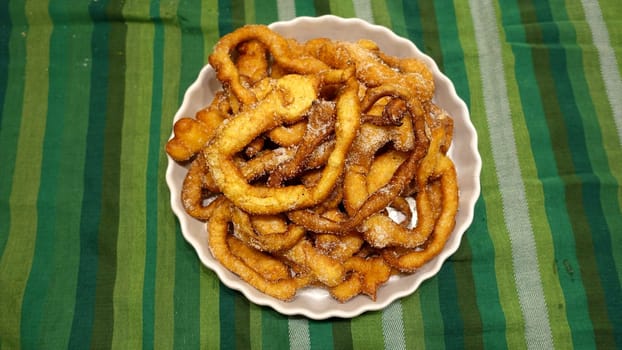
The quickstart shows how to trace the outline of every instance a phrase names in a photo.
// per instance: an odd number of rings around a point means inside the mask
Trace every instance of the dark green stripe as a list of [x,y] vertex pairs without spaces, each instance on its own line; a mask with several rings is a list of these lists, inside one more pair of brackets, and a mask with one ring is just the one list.
[[333,329],[331,324],[326,322],[311,320],[309,320],[308,324],[309,326],[309,330],[311,346],[311,349],[324,350],[324,349],[328,350],[333,348],[334,341],[333,340]]
[[76,301],[69,348],[78,348],[91,343],[92,330],[96,305],[95,299],[98,267],[99,263],[98,254],[98,229],[101,223],[102,206],[101,197],[103,189],[102,183],[104,138],[103,134],[106,122],[107,81],[109,68],[108,53],[110,26],[104,19],[105,15],[106,0],[89,4],[89,13],[94,23],[91,44],[92,63],[87,136],[82,206],[80,224],[80,261],[76,291]]
[[315,16],[316,14],[314,1],[302,0],[295,0],[295,6],[296,16]]
[[278,11],[277,4],[276,0],[272,0],[268,1],[255,1],[255,22],[261,24],[266,24],[266,25],[279,20],[278,15]]
[[[437,22],[437,17],[433,1],[419,0],[419,9],[420,11],[419,16],[423,30],[423,46],[420,47],[425,53],[434,59],[438,66],[442,68],[444,66],[443,62],[443,58],[439,41],[439,31],[440,29]],[[447,11],[439,5],[440,12]]]
[[417,1],[413,1],[403,0],[402,5],[403,15],[405,19],[406,33],[408,37],[419,49],[425,53],[427,53],[424,46],[423,31],[421,20],[421,15],[418,3]]
[[[7,83],[9,72],[10,57],[9,56],[9,46],[11,30],[13,24],[10,17],[9,10],[9,1],[5,1],[0,4],[0,111],[4,105],[5,97],[7,89]],[[4,117],[4,113],[0,113],[0,126],[2,126],[2,121]]]
[[410,18],[404,15],[403,1],[395,0],[390,0],[386,2],[387,10],[389,14],[391,22],[391,28],[393,32],[402,37],[409,37],[407,29],[407,22],[410,21]]
[[[468,349],[484,348],[482,322],[479,310],[477,309],[475,284],[472,272],[472,262],[473,258],[471,248],[468,239],[463,238],[460,249],[454,255],[451,259],[452,263],[450,266],[453,270],[454,275],[452,276],[455,281],[456,290],[455,293],[455,309],[449,312],[454,312],[461,317],[455,317],[456,327],[462,330],[462,334],[458,335],[462,342],[461,346]],[[441,294],[449,296],[441,291]],[[443,314],[446,318],[447,324],[447,315]]]
[[439,307],[443,319],[445,344],[446,348],[465,348],[464,339],[464,327],[458,304],[459,297],[455,277],[454,261],[452,259],[446,261],[437,275],[439,281],[438,286],[439,297],[441,301]]
[[331,12],[330,7],[330,0],[313,0],[313,2],[315,10],[315,16],[319,16],[332,13]]
[[334,341],[334,349],[353,349],[352,335],[351,328],[351,322],[347,319],[337,319],[332,322],[333,331],[332,334]]
[[[559,173],[562,177],[568,215],[578,248],[578,263],[582,271],[587,294],[590,313],[595,328],[603,330],[596,333],[595,342],[599,344],[613,346],[613,339],[611,333],[611,326],[607,321],[607,315],[606,306],[602,302],[605,297],[602,284],[598,274],[598,267],[594,257],[591,252],[594,248],[591,237],[593,232],[590,226],[586,204],[584,200],[585,187],[581,183],[576,166],[573,152],[583,152],[577,149],[576,138],[583,138],[582,126],[576,124],[578,118],[573,119],[574,111],[569,111],[567,106],[573,103],[562,96],[555,79],[564,79],[564,73],[560,72],[558,64],[564,65],[566,59],[562,54],[556,57],[558,62],[553,61],[552,55],[558,55],[555,49],[548,50],[546,46],[540,44],[546,43],[543,33],[539,26],[533,24],[538,22],[534,10],[527,4],[518,4],[523,6],[521,10],[522,22],[530,25],[525,26],[527,43],[534,43],[530,50],[536,82],[541,94],[528,103],[532,104],[539,100],[543,101],[543,115],[547,123],[555,158]],[[538,116],[527,112],[528,108],[524,106],[527,121]],[[550,167],[551,163],[545,164],[540,163],[542,167]],[[558,219],[553,217],[549,221],[553,223]],[[575,133],[574,128],[580,128],[579,132]],[[525,71],[518,76],[524,77]],[[515,52],[521,49],[515,46]],[[556,63],[551,67],[551,61]],[[528,89],[534,89],[532,84]],[[558,239],[568,239],[562,236]],[[552,94],[544,95],[547,91]],[[581,157],[588,157],[584,153]],[[581,252],[590,252],[588,255]],[[563,268],[560,264],[559,269]]]
[[[199,309],[200,302],[199,298],[200,294],[200,263],[194,250],[184,239],[178,226],[175,233],[176,237],[174,308],[175,312],[174,325],[174,346],[179,349],[198,348],[200,344],[200,320]],[[196,78],[205,61],[204,56],[203,37],[199,26],[201,10],[201,2],[197,0],[184,0],[179,3],[177,16],[184,21],[180,22],[182,34],[181,39],[181,59],[180,84],[178,94],[178,100],[182,102],[184,93]]]
[[176,237],[175,271],[174,310],[174,348],[177,349],[199,348],[200,342],[199,287],[199,283],[200,263],[194,250],[184,239],[180,230],[178,228],[174,233]]
[[235,300],[238,293],[221,284],[220,293],[219,295],[220,299],[220,314],[219,320],[221,327],[221,332],[220,337],[221,341],[220,345],[221,349],[238,349],[234,332],[236,331],[235,306]]
[[232,333],[236,340],[236,349],[243,350],[250,349],[251,340],[250,337],[250,301],[240,293],[236,293],[234,300],[234,313],[229,314],[228,317],[233,318],[235,326],[233,329],[229,329],[230,332],[233,331]]
[[[467,345],[471,343],[468,337],[479,330],[483,333],[477,337],[482,337],[486,348],[497,349],[508,349],[505,333],[507,331],[506,320],[499,298],[498,284],[496,283],[495,266],[494,262],[495,250],[491,240],[486,219],[486,204],[481,196],[475,205],[474,221],[465,235],[466,244],[471,250],[473,259],[471,263],[475,297],[475,304],[470,308],[476,308],[480,324],[476,321],[467,323],[476,328],[472,330],[468,326],[465,330],[467,334]],[[469,317],[467,311],[463,311],[467,320]],[[473,342],[479,343],[480,339],[474,339]],[[467,290],[461,293],[468,293]],[[468,308],[463,305],[463,309]]]
[[[1,8],[3,20],[7,19],[6,26],[2,26],[2,36],[7,38],[6,47],[6,52],[2,53],[0,64],[0,77],[7,80],[4,84],[4,89],[0,95],[0,109],[2,116],[0,122],[0,166],[0,256],[3,255],[8,238],[11,221],[10,216],[9,203],[15,166],[18,139],[21,122],[23,103],[26,48],[26,39],[20,34],[27,32],[28,28],[23,10],[16,8],[15,2],[9,9],[9,2],[2,2]],[[10,89],[5,88],[10,85]]]
[[231,0],[218,0],[218,30],[221,35],[224,35],[233,31],[234,28],[231,21],[232,15],[232,9]]
[[157,250],[158,218],[158,197],[160,157],[162,150],[160,143],[160,136],[162,109],[162,86],[164,82],[162,70],[164,66],[163,42],[164,38],[162,20],[160,16],[160,0],[153,0],[150,5],[150,16],[154,24],[153,63],[153,76],[149,138],[149,147],[147,163],[146,180],[147,185],[146,194],[146,250],[143,295],[143,348],[150,349],[154,348],[155,306]]
[[289,348],[289,336],[288,317],[277,312],[270,308],[264,308],[262,311],[262,345],[264,349],[285,349]]
[[[98,236],[98,264],[95,303],[95,310],[91,342],[91,346],[98,348],[102,347],[106,348],[111,347],[114,321],[113,304],[113,296],[117,267],[117,242],[119,223],[120,162],[122,142],[122,129],[124,114],[125,80],[125,73],[126,27],[122,21],[112,21],[110,27],[108,53],[109,66],[107,84],[107,92],[104,137],[101,201],[102,199],[101,217]],[[111,0],[105,10],[107,19],[116,18],[122,18],[123,0]]]
[[424,325],[424,339],[426,348],[435,349],[446,348],[444,336],[444,331],[446,330],[440,308],[441,301],[439,298],[439,277],[435,276],[422,284],[419,290],[421,301],[421,307]]
[[[246,24],[246,14],[247,10],[245,6],[244,0],[230,0],[231,8],[231,16],[232,17],[228,18],[231,22],[232,29],[236,29]],[[225,20],[222,17],[221,20]]]

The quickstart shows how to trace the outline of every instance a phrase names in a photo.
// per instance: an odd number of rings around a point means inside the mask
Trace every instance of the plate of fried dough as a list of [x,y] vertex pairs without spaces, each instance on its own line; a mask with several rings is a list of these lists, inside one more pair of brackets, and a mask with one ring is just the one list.
[[189,87],[174,120],[171,136],[165,148],[169,158],[166,179],[171,192],[171,205],[185,237],[204,265],[215,272],[224,285],[240,292],[253,303],[270,307],[285,315],[302,315],[314,319],[354,317],[364,312],[381,309],[400,298],[410,295],[427,279],[435,275],[447,259],[458,249],[462,237],[472,221],[475,203],[480,193],[481,160],[477,148],[477,136],[465,104],[458,96],[453,85],[432,60],[409,41],[382,27],[357,19],[324,16],[302,17],[269,25],[246,25],[220,38],[195,82]]

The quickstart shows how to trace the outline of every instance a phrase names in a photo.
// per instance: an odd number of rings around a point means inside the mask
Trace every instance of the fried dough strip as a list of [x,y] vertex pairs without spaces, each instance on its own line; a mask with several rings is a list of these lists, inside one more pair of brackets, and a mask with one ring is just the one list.
[[360,294],[365,294],[375,301],[377,291],[380,285],[384,284],[388,280],[391,275],[391,267],[387,265],[383,258],[379,257],[371,258],[365,258],[354,256],[344,262],[345,269],[352,272],[346,280],[340,284],[330,289],[330,293],[337,301],[344,302]]
[[215,196],[218,192],[205,168],[205,162],[202,152],[191,163],[182,185],[181,200],[184,208],[188,214],[197,219],[205,221],[209,219],[212,214],[215,205],[214,201],[209,201],[211,197]]
[[296,276],[289,278],[276,281],[269,281],[233,254],[231,252],[227,240],[229,228],[229,224],[231,221],[231,203],[227,201],[223,201],[215,210],[208,226],[208,244],[212,254],[222,265],[261,292],[281,300],[287,301],[292,299],[296,294],[299,289],[307,285],[312,280],[307,276]]
[[333,133],[335,126],[335,116],[334,112],[335,108],[334,104],[330,102],[317,102],[312,104],[309,114],[305,132],[303,137],[295,151],[294,156],[289,160],[281,164],[270,176],[268,180],[268,186],[275,187],[280,187],[283,182],[294,177],[302,170],[309,155],[327,138]]
[[219,92],[210,106],[197,112],[194,118],[185,117],[178,120],[174,125],[174,136],[166,143],[166,151],[171,157],[177,161],[185,161],[190,159],[206,145],[213,135],[216,129],[226,117],[222,112],[220,104],[224,96]]
[[291,277],[289,269],[283,262],[270,255],[261,252],[249,246],[239,239],[232,235],[227,235],[227,242],[230,252],[258,273],[265,279],[269,281],[277,281],[286,279]]
[[282,232],[265,233],[257,232],[253,223],[250,215],[235,206],[232,210],[232,221],[234,224],[236,236],[249,245],[256,249],[267,252],[272,253],[280,252],[289,249],[299,242],[306,232],[303,227],[293,224],[288,225],[286,231]]
[[419,162],[425,155],[428,149],[429,141],[425,133],[425,120],[421,117],[414,117],[414,126],[416,138],[416,142],[415,149],[411,152],[409,157],[399,166],[390,182],[373,193],[360,206],[357,211],[343,226],[345,231],[352,230],[358,226],[365,220],[372,215],[387,207],[391,202],[391,198],[398,196],[410,181],[412,177],[411,174],[416,173],[417,167]]
[[283,253],[283,256],[290,261],[301,267],[313,275],[321,283],[330,287],[336,286],[344,280],[346,271],[344,267],[336,260],[322,253],[312,245],[310,241],[306,239],[302,239],[289,250]]
[[440,150],[445,137],[445,130],[442,128],[436,128],[432,130],[432,139],[426,156],[422,159],[416,174],[417,188],[416,200],[417,214],[417,223],[414,228],[409,229],[400,225],[383,215],[377,214],[372,215],[365,220],[361,228],[366,239],[372,246],[379,248],[383,248],[387,246],[401,246],[407,248],[414,248],[424,244],[434,229],[435,221],[435,216],[431,215],[435,210],[430,200],[429,193],[427,186],[430,180],[433,175],[439,158],[442,154]]
[[345,157],[358,129],[359,117],[359,107],[357,93],[358,86],[351,78],[337,100],[337,113],[336,144],[324,168],[322,177],[316,186],[310,188],[300,185],[288,186],[279,188],[256,187],[247,183],[231,159],[231,157],[261,133],[278,125],[285,121],[297,121],[310,106],[316,95],[318,82],[308,76],[298,76],[288,75],[278,80],[276,89],[259,103],[252,112],[242,112],[218,129],[206,152],[209,168],[214,179],[225,195],[238,206],[252,214],[272,214],[303,207],[309,207],[318,203],[328,196],[343,171]]

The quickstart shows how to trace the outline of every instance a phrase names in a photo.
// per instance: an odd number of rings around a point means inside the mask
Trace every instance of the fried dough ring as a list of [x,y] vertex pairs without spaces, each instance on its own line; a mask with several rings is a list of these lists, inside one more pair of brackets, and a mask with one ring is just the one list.
[[456,171],[452,162],[444,155],[439,159],[436,171],[440,174],[441,189],[442,195],[442,206],[440,215],[437,220],[432,236],[426,243],[425,249],[421,250],[412,249],[405,252],[401,249],[397,248],[388,248],[384,250],[382,255],[389,264],[403,272],[412,272],[426,263],[435,257],[440,253],[452,232],[455,225],[455,217],[458,207],[458,191]]
[[262,43],[256,40],[251,40],[240,43],[237,48],[239,54],[235,64],[238,70],[240,78],[243,84],[251,86],[255,84],[268,76],[269,65],[266,48]]
[[291,277],[289,269],[283,262],[269,255],[252,248],[239,239],[232,235],[227,235],[227,242],[230,252],[235,256],[241,260],[248,266],[258,273],[265,279],[269,281],[274,281],[283,280]]
[[325,63],[314,58],[308,57],[292,56],[289,42],[285,39],[265,26],[259,25],[246,25],[222,37],[215,46],[213,52],[209,57],[209,62],[216,72],[218,78],[224,86],[229,87],[238,99],[244,104],[251,104],[257,101],[256,96],[250,90],[245,87],[240,78],[240,74],[231,58],[231,53],[240,43],[251,40],[256,40],[262,43],[272,55],[272,58],[281,66],[290,72],[294,72],[302,74],[315,73],[328,69]]

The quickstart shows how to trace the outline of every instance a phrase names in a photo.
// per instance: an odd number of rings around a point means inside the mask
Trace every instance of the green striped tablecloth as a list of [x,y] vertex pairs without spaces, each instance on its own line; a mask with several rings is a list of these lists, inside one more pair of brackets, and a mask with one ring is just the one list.
[[[168,348],[292,348],[297,349],[436,348],[622,348],[622,5],[618,0],[486,1],[266,0],[125,0],[1,0],[0,7],[0,345],[1,349]],[[271,309],[257,306],[221,284],[213,273],[202,266],[193,250],[184,240],[170,206],[164,175],[167,161],[163,148],[184,91],[196,77],[217,38],[246,23],[264,23],[304,16],[328,14],[360,18],[384,26],[411,40],[436,60],[467,104],[479,136],[479,150],[483,159],[482,192],[475,209],[475,218],[460,247],[435,277],[425,282],[418,291],[380,311],[353,318],[319,321],[280,315]]]

